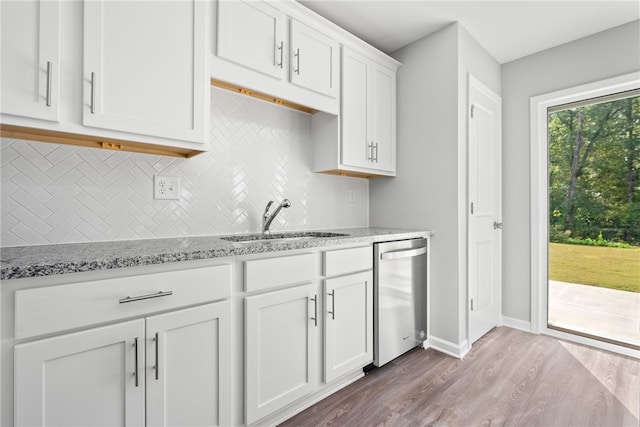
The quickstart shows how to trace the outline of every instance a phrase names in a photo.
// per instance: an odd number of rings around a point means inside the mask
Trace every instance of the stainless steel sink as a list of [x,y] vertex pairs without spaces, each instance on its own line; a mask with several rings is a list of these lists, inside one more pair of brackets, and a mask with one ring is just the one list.
[[280,242],[306,240],[322,238],[341,237],[348,236],[348,234],[323,232],[293,232],[289,233],[273,233],[269,235],[258,234],[249,234],[229,236],[221,237],[222,240],[238,243]]

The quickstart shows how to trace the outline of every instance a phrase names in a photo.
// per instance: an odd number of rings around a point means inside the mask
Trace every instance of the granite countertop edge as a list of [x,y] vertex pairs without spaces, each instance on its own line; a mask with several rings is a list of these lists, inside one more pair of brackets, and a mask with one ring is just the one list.
[[364,227],[360,228],[321,230],[313,230],[328,233],[344,234],[343,236],[287,241],[232,242],[221,239],[230,235],[201,236],[88,243],[79,243],[7,247],[0,248],[0,280],[20,279],[81,272],[106,270],[129,267],[208,259],[318,247],[333,246],[344,244],[398,240],[427,237],[433,234],[430,230],[411,230],[405,229]]

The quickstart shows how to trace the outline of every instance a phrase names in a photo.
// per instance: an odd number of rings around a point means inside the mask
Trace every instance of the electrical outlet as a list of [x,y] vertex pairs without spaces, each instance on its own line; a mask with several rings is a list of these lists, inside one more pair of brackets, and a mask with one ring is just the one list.
[[159,200],[180,200],[180,177],[154,176],[154,199]]
[[356,200],[356,196],[355,192],[353,188],[349,188],[349,202],[354,203]]

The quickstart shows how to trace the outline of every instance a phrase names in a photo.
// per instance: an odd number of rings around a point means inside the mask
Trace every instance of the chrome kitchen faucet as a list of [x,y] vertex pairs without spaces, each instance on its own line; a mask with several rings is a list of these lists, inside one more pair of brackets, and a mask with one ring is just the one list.
[[270,233],[269,228],[272,222],[281,210],[283,208],[288,208],[292,205],[288,199],[283,199],[277,208],[270,215],[269,211],[271,206],[274,202],[273,201],[269,201],[266,206],[262,219],[262,235],[269,235]]

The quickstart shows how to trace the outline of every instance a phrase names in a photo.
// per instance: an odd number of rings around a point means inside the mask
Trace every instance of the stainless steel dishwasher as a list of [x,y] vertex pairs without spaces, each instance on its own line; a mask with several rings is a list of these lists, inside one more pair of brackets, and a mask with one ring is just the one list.
[[374,245],[374,365],[381,366],[409,350],[419,345],[426,339],[427,321],[427,240],[422,238],[380,243]]

